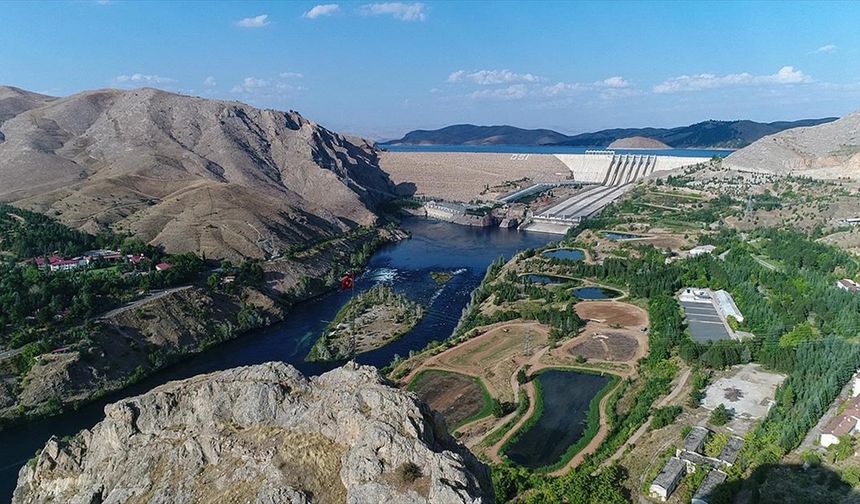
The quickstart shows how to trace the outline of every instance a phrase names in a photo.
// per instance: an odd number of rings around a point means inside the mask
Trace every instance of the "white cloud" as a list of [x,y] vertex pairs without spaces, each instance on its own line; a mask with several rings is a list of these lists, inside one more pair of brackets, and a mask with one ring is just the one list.
[[617,89],[629,88],[633,86],[631,82],[626,80],[620,76],[613,76],[608,78],[601,81],[596,82],[595,85],[602,87]]
[[263,14],[253,17],[245,18],[240,20],[236,23],[239,27],[248,28],[259,28],[264,27],[270,24],[267,14]]
[[249,93],[259,89],[268,87],[270,83],[269,81],[251,76],[243,79],[242,83],[234,86],[231,90],[231,92],[238,93],[244,92]]
[[303,17],[310,19],[315,19],[319,17],[332,15],[340,11],[340,6],[337,4],[321,4],[315,6],[306,12]]
[[507,87],[491,89],[484,89],[473,92],[469,96],[474,99],[483,100],[487,99],[494,100],[505,100],[503,101],[522,99],[528,95],[528,88],[523,84],[514,84]]
[[836,52],[837,48],[837,46],[833,44],[827,44],[818,48],[815,52],[820,53],[832,53]]
[[211,87],[217,85],[217,83],[216,79],[212,76],[208,76],[203,82],[203,85]]
[[113,78],[113,82],[116,84],[163,84],[176,82],[176,79],[154,75],[138,73],[134,73],[132,74],[127,74],[119,75]]
[[260,78],[252,76],[245,77],[240,84],[235,85],[230,89],[231,93],[246,95],[248,97],[279,99],[287,97],[297,91],[301,91],[306,89],[302,86],[294,84],[294,80],[302,77],[302,74],[291,72],[284,72],[273,78]]
[[580,92],[588,88],[584,85],[579,83],[571,83],[559,82],[555,84],[541,88],[540,92],[543,96],[552,97],[566,96],[575,93]]
[[731,87],[777,85],[795,84],[812,82],[812,78],[791,66],[784,66],[774,74],[768,75],[755,75],[748,73],[729,74],[721,76],[715,74],[707,73],[692,75],[684,75],[669,79],[655,86],[652,91],[660,94]]
[[481,85],[493,85],[510,83],[515,82],[536,82],[540,80],[539,77],[529,73],[516,73],[506,69],[501,70],[478,70],[467,73],[466,71],[462,70],[455,71],[449,75],[447,81],[451,83],[466,82],[470,82]]
[[399,20],[406,21],[424,21],[427,16],[425,5],[419,2],[413,3],[390,2],[384,3],[375,3],[362,6],[360,12],[366,15],[389,15]]

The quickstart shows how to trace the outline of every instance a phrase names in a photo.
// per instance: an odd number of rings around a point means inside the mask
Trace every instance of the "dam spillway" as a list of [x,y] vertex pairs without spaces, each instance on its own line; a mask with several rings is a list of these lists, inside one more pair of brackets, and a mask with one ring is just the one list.
[[708,158],[616,153],[611,150],[595,150],[580,154],[554,154],[570,171],[574,182],[594,185],[535,215],[521,229],[562,234],[622,196],[637,181],[659,171],[665,171],[705,162]]

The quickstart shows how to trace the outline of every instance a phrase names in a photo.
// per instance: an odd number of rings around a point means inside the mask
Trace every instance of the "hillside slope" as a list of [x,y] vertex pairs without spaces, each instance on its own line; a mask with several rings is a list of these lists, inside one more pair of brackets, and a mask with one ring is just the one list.
[[735,152],[725,159],[724,164],[735,169],[810,176],[824,178],[849,177],[860,177],[860,111],[856,111],[838,120],[830,123],[809,127],[794,129],[765,137],[745,148]]
[[386,143],[392,145],[401,144],[424,145],[446,144],[455,145],[507,144],[512,145],[550,145],[584,147],[606,147],[618,140],[633,137],[646,137],[666,144],[674,148],[741,148],[767,135],[791,128],[820,124],[835,120],[835,117],[794,121],[781,121],[769,123],[760,123],[746,120],[736,121],[707,121],[687,126],[672,128],[628,128],[610,129],[568,136],[551,130],[526,130],[509,126],[484,127],[469,125],[457,125],[431,131],[417,130],[406,134],[403,138]]
[[450,436],[441,417],[408,393],[389,387],[375,368],[346,366],[309,379],[284,363],[271,363],[228,370],[165,384],[143,395],[126,399],[105,407],[106,418],[90,430],[84,430],[70,440],[50,439],[32,463],[22,467],[12,502],[16,504],[54,502],[140,502],[157,503],[190,502],[305,503],[311,502],[480,504],[494,502],[488,471],[465,447]]
[[565,140],[567,137],[563,134],[547,129],[524,129],[511,126],[479,126],[467,124],[449,126],[435,130],[415,130],[408,133],[401,139],[387,142],[387,144],[428,145],[541,145],[557,143]]
[[[295,113],[255,108],[241,103],[195,98],[147,88],[134,90],[98,90],[55,99],[30,95],[19,96],[1,109],[9,116],[0,126],[0,200],[52,215],[71,226],[94,232],[109,227],[164,246],[170,252],[194,251],[212,257],[260,257],[275,254],[291,244],[330,237],[355,226],[375,223],[374,209],[393,192],[393,185],[378,165],[377,151],[364,140],[340,136]],[[0,88],[0,98],[15,92],[13,88]]]

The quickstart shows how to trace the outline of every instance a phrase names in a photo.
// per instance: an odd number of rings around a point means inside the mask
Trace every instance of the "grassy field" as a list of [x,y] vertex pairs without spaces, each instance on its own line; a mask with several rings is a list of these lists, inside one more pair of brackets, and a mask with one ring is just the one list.
[[462,426],[492,414],[493,404],[493,399],[484,384],[479,378],[450,371],[434,369],[425,369],[416,374],[408,386],[408,390],[414,392],[434,409],[441,412],[445,416],[449,431],[453,431]]

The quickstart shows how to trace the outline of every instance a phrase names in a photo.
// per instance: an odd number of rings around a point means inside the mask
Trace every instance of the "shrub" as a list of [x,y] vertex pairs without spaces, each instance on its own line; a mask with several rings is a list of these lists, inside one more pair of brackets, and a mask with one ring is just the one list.
[[709,423],[715,426],[722,426],[728,423],[731,419],[731,415],[727,408],[722,403],[714,409],[710,415],[709,419]]
[[411,483],[423,476],[420,466],[412,462],[405,462],[398,467],[396,472],[398,477],[402,483]]
[[654,410],[650,426],[651,430],[657,430],[673,423],[674,421],[682,411],[682,407],[675,405],[656,409]]

